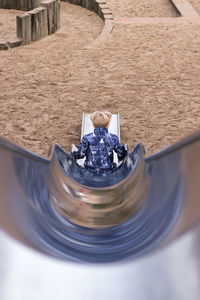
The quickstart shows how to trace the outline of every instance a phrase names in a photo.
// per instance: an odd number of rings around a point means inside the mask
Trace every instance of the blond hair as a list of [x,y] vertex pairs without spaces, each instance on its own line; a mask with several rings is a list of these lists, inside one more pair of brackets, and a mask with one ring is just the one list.
[[95,128],[100,127],[108,127],[112,117],[112,114],[109,112],[107,111],[103,112],[97,111],[93,113],[92,113],[90,117],[91,121],[92,121],[93,125]]

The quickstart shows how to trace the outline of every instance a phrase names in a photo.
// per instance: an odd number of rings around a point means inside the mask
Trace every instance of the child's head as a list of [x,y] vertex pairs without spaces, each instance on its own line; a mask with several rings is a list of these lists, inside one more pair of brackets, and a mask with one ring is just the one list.
[[109,127],[109,126],[111,119],[112,115],[111,113],[106,111],[104,112],[97,111],[93,113],[92,113],[90,117],[91,120],[93,124],[94,128],[101,127]]

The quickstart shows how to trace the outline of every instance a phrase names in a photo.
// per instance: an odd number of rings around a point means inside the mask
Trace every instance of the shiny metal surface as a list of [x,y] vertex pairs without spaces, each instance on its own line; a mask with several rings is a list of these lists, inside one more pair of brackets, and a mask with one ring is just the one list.
[[192,229],[168,246],[158,251],[131,261],[116,264],[90,265],[59,261],[43,255],[23,246],[3,233],[0,234],[1,248],[1,262],[0,269],[1,273],[0,290],[0,299],[7,300],[40,300],[47,299],[51,300],[56,299],[65,300],[63,299],[81,300],[84,298],[91,300],[95,299],[100,300],[110,299],[113,300],[120,300],[124,298],[130,300],[134,298],[142,300],[189,300],[199,300],[200,291],[199,278],[200,280],[199,267],[199,225],[196,229]]
[[[15,229],[15,233],[41,251],[63,259],[94,262],[107,262],[120,260],[130,256],[136,256],[156,246],[168,232],[174,223],[179,213],[182,202],[182,179],[180,175],[178,166],[180,162],[179,155],[175,154],[172,157],[171,168],[159,162],[159,169],[150,163],[145,163],[140,145],[139,143],[126,160],[114,173],[103,176],[96,176],[79,167],[74,160],[57,145],[53,149],[51,159],[47,161],[2,140],[1,155],[1,173],[3,177],[1,187],[3,198],[1,202],[2,206],[9,206],[8,213],[15,224],[11,230]],[[4,179],[7,171],[9,179]],[[155,191],[155,181],[158,185]],[[161,169],[162,177],[158,174]]]
[[[81,173],[75,172],[76,176],[72,178],[75,166],[64,159],[65,153],[59,146],[55,147],[52,158],[48,160],[28,152],[2,139],[0,143],[0,188],[1,192],[0,211],[0,221],[3,231],[0,236],[1,250],[0,270],[1,278],[0,299],[6,300],[19,299],[81,299],[85,297],[89,299],[131,299],[135,298],[143,300],[156,299],[199,299],[200,295],[199,249],[200,245],[200,201],[199,197],[200,193],[199,175],[200,165],[200,132],[144,160],[138,144],[130,157],[132,168],[128,168],[129,164],[125,164],[118,178],[111,177],[106,188],[104,179],[93,178],[89,180],[87,176],[82,177]],[[122,220],[118,225],[101,228],[88,228],[74,224],[65,218],[64,213],[59,214],[59,208],[66,205],[64,195],[69,193],[63,185],[67,179],[67,184],[84,186],[88,192],[82,191],[82,196],[88,208],[91,204],[91,191],[95,191],[96,181],[101,186],[102,192],[107,189],[112,189],[114,180],[116,185],[121,184],[121,179],[127,181],[136,174],[141,162],[144,167],[140,169],[142,174],[140,183],[147,181],[145,193],[134,192],[131,199],[131,191],[127,192],[129,200],[136,203],[141,196],[141,204],[138,210],[131,213],[126,220]],[[65,210],[70,211],[80,203],[80,192],[76,198]],[[126,202],[120,193],[116,193],[113,200],[117,202],[117,195]],[[93,262],[94,264],[82,264],[81,261]],[[129,187],[135,188],[134,180]],[[55,179],[58,171],[59,180]],[[112,261],[116,263],[104,264]],[[57,211],[56,205],[60,206]]]
[[75,161],[57,145],[54,150],[50,166],[49,177],[46,181],[50,194],[51,201],[59,213],[75,224],[90,228],[104,228],[120,224],[128,219],[136,213],[143,203],[149,188],[149,178],[140,145],[138,144],[134,150],[120,167],[116,169],[111,173],[106,173],[102,175],[93,175],[84,168],[78,166]]

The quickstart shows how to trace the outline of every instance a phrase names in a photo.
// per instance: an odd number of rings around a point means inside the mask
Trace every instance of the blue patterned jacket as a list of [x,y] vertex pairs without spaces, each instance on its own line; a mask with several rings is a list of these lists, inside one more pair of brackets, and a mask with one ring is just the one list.
[[87,169],[93,169],[108,170],[113,168],[113,151],[117,152],[118,159],[121,160],[126,156],[127,152],[124,145],[120,144],[118,137],[114,134],[109,133],[107,128],[95,128],[93,133],[88,134],[83,137],[77,151],[73,153],[74,159],[78,159],[86,157],[84,165]]

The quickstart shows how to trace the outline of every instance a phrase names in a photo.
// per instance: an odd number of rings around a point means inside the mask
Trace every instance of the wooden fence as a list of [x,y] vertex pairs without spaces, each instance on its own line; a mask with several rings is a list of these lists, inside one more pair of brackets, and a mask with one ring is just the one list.
[[[17,15],[16,20],[16,29],[17,39],[13,41],[8,41],[4,44],[0,44],[0,49],[6,49],[24,44],[28,44],[54,33],[59,29],[60,25],[60,0],[0,0],[0,8],[6,9],[10,9],[21,10],[22,12]],[[105,22],[104,29],[101,36],[106,36],[112,30],[114,21],[113,20],[112,12],[110,10],[105,0],[62,0],[76,5],[79,5],[83,7],[93,11],[101,17]]]
[[40,6],[41,0],[0,0],[0,8],[6,9],[10,9],[26,11],[32,10]]
[[60,26],[60,0],[49,0],[40,3],[40,6],[30,11],[19,14],[16,18],[16,25],[17,37],[23,41],[23,44],[28,44],[51,34],[52,34],[58,30]]

